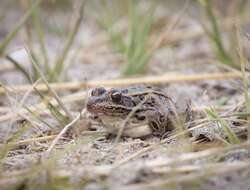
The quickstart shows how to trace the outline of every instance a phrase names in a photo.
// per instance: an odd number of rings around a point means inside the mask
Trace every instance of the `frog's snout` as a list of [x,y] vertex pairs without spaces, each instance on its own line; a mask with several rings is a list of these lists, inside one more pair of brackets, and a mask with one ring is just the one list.
[[89,98],[86,104],[87,111],[91,113],[98,113],[102,112],[100,99],[95,98],[91,97],[93,98]]
[[94,100],[90,98],[90,100],[89,98],[86,105],[87,111],[92,112],[94,111],[95,103],[94,105],[95,101]]

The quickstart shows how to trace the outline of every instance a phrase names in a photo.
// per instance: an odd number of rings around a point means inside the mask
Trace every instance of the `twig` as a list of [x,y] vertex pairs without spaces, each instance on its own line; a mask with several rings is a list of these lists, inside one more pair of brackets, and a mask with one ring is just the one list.
[[70,123],[65,126],[57,136],[52,142],[51,144],[45,153],[45,157],[48,158],[52,150],[59,140],[69,129],[71,127],[80,119],[81,115],[81,113],[77,115]]

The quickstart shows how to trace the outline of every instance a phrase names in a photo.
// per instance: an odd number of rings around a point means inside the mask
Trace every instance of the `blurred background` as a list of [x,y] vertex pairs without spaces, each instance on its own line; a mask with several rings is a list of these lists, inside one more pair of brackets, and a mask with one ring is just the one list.
[[[150,1],[146,0],[139,1],[133,0],[95,0],[91,1],[49,0],[38,1],[26,0],[17,1],[13,0],[1,0],[0,15],[0,48],[1,56],[0,79],[6,84],[22,84],[37,80],[38,76],[31,62],[26,50],[29,49],[31,56],[50,82],[66,81],[80,81],[96,79],[114,78],[124,76],[155,75],[173,72],[191,73],[196,72],[210,72],[218,69],[229,68],[236,69],[240,68],[239,60],[236,49],[237,37],[236,33],[239,32],[243,50],[247,52],[249,44],[249,1],[245,0],[236,1],[232,0],[185,0],[181,1],[165,0]],[[248,52],[245,58],[249,58]]]

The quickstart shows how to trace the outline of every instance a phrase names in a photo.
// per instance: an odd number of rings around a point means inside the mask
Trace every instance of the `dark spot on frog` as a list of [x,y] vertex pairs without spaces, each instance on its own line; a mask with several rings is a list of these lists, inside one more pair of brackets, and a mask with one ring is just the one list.
[[146,119],[145,115],[137,114],[135,116],[138,120],[143,121]]

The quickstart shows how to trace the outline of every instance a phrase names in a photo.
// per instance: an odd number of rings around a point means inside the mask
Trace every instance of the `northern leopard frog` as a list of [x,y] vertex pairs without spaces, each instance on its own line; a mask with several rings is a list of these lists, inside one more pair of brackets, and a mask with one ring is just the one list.
[[[163,93],[150,87],[135,87],[120,89],[113,89],[108,90],[102,87],[95,89],[91,91],[91,95],[87,102],[87,110],[93,115],[100,120],[109,133],[117,134],[123,123],[125,122],[124,129],[122,135],[124,136],[137,137],[141,137],[151,135],[156,135],[163,136],[169,131],[173,130],[174,128],[176,116],[180,114],[180,111],[172,99]],[[181,112],[186,112],[187,107]]]

